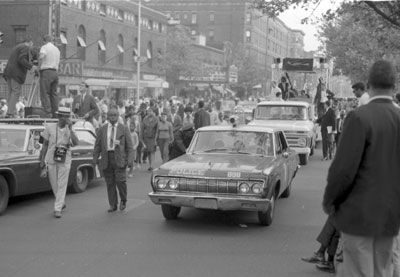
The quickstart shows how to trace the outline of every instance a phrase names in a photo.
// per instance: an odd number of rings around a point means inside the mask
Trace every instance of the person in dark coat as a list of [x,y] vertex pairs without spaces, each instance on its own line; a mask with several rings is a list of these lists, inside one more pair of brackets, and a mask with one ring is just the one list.
[[282,94],[282,98],[283,100],[287,100],[287,99],[289,95],[289,83],[287,81],[286,77],[282,76],[281,78],[281,82],[278,85],[278,86],[281,90]]
[[33,68],[32,56],[32,52],[33,43],[31,38],[26,38],[23,42],[15,46],[12,50],[6,66],[3,75],[7,82],[9,94],[7,104],[8,102],[8,109],[6,117],[16,117],[16,104],[19,100],[22,90],[22,86],[25,82],[27,71]]
[[369,72],[368,83],[370,98],[368,103],[348,113],[344,125],[336,155],[329,169],[323,200],[323,208],[326,213],[331,216],[336,227],[340,230],[343,243],[343,276],[391,276],[392,264],[393,242],[399,232],[400,222],[400,124],[400,111],[393,103],[392,95],[394,94],[397,74],[394,66],[388,61],[381,60],[374,63]]
[[332,155],[334,138],[334,134],[336,130],[336,117],[334,109],[331,108],[331,104],[329,100],[325,102],[326,111],[322,118],[318,119],[317,122],[320,123],[321,127],[322,144],[323,152],[323,156],[322,160],[325,160],[332,159]]
[[195,132],[193,124],[186,124],[177,132],[176,132],[173,143],[170,145],[169,154],[169,160],[171,160],[176,158],[186,153],[186,151],[190,144]]
[[102,126],[99,130],[96,140],[93,155],[93,159],[94,163],[99,165],[99,168],[103,171],[107,187],[107,194],[110,207],[107,212],[113,212],[117,210],[118,203],[117,188],[120,196],[120,210],[122,211],[126,208],[127,196],[126,173],[126,167],[131,168],[133,164],[134,156],[133,142],[130,131],[128,127],[122,124],[118,123],[119,114],[117,108],[111,108],[108,112],[108,119],[109,123]]
[[194,115],[194,127],[196,130],[202,127],[211,125],[210,124],[210,116],[208,112],[204,109],[204,101],[200,100],[198,103],[198,109],[196,113]]
[[84,82],[83,81],[80,85],[79,90],[80,94],[75,97],[72,104],[73,110],[73,111],[79,118],[83,118],[88,121],[92,123],[93,126],[94,124],[94,117],[100,112],[95,99],[91,94],[90,96],[88,89],[89,89],[89,85]]

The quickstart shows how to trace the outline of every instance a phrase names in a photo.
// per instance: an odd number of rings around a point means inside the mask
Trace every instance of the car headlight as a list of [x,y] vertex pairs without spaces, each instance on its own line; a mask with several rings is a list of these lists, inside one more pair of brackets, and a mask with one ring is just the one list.
[[176,179],[170,179],[168,182],[168,184],[169,188],[174,190],[178,188],[178,180]]
[[167,182],[166,178],[160,178],[156,180],[156,184],[157,188],[162,189],[164,189],[166,187],[167,183]]
[[249,190],[250,189],[248,184],[246,183],[241,183],[239,186],[239,191],[242,193],[247,193]]
[[262,193],[263,189],[263,185],[260,183],[257,183],[253,184],[252,188],[252,192],[256,194],[258,194]]
[[300,147],[306,147],[307,145],[307,139],[303,137],[298,139],[298,143]]

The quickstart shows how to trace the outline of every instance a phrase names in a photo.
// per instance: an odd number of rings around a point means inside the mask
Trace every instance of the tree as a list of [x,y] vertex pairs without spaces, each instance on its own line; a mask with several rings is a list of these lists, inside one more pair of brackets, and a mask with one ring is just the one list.
[[263,69],[258,67],[256,60],[250,53],[249,49],[246,49],[245,45],[239,43],[233,50],[232,57],[232,62],[238,69],[238,85],[246,89],[246,91],[251,91],[253,86],[263,82]]
[[[356,1],[348,1],[343,3],[333,10],[329,10],[321,17],[322,25],[320,28],[319,35],[324,44],[323,50],[328,58],[333,58],[335,62],[335,72],[339,72],[347,76],[353,81],[365,81],[367,77],[368,69],[375,60],[384,58],[392,60],[396,63],[400,54],[400,47],[398,43],[400,36],[400,3],[393,1],[376,2],[368,1],[354,2]],[[310,9],[310,17],[313,11],[321,2],[321,0],[294,0],[272,1],[267,2],[255,0],[253,3],[254,7],[260,9],[265,13],[274,17],[290,7]],[[305,22],[310,18],[306,18],[302,21]]]
[[193,48],[189,29],[182,25],[177,25],[168,33],[166,50],[166,54],[163,58],[163,62],[161,64],[162,69],[165,73],[167,82],[175,89],[176,85],[179,84],[182,77],[187,78],[193,76],[198,76],[202,71],[202,57]]
[[[279,16],[278,15],[291,7],[297,8],[301,8],[307,10],[315,10],[322,2],[328,0],[273,0],[269,1],[261,0],[252,0],[252,7],[261,10],[263,13],[273,17]],[[345,4],[353,4],[357,3],[360,7],[365,8],[378,15],[377,19],[381,21],[385,21],[391,24],[395,28],[400,28],[400,3],[397,1],[382,1],[378,2],[374,1],[346,1],[350,3],[342,3]],[[340,7],[336,10],[330,9],[325,13],[333,19],[337,13],[342,9]],[[331,4],[337,1],[331,0]],[[306,22],[308,18],[304,18],[304,22]]]

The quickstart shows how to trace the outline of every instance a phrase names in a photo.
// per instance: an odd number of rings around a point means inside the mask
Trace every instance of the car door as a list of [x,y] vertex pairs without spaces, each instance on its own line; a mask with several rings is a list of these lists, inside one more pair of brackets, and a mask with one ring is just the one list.
[[24,150],[25,154],[23,159],[15,165],[15,170],[17,181],[17,186],[16,195],[22,195],[51,189],[50,182],[49,184],[48,178],[40,178],[40,164],[39,157],[42,146],[42,143],[40,143],[40,136],[44,129],[28,129],[25,136],[25,141],[26,141]]
[[285,136],[283,132],[279,132],[280,143],[281,143],[284,153],[285,151],[288,155],[286,159],[287,169],[287,176],[288,184],[290,184],[292,178],[297,167],[298,161],[297,163],[298,155],[294,150],[290,149]]

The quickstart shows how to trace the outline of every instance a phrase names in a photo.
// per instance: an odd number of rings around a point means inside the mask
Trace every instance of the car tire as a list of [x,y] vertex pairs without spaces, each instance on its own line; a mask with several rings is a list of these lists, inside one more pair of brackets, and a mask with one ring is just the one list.
[[87,188],[89,180],[89,176],[88,171],[86,168],[79,168],[76,173],[75,180],[73,183],[72,187],[72,191],[75,193],[79,193],[84,192]]
[[308,161],[308,155],[306,154],[299,154],[299,161],[300,165],[307,165]]
[[290,183],[288,186],[283,192],[281,195],[281,198],[288,198],[290,196],[291,192],[291,187],[292,179]]
[[8,184],[6,180],[3,176],[0,176],[0,215],[2,215],[5,211],[7,209],[9,198],[9,191]]
[[313,156],[314,154],[314,147],[315,146],[311,147],[309,156]]
[[180,212],[181,208],[182,207],[178,207],[167,205],[161,205],[162,212],[165,219],[169,220],[173,220],[177,219],[178,216]]
[[274,193],[271,197],[270,201],[270,205],[267,211],[265,212],[261,212],[263,211],[258,212],[258,217],[260,225],[265,226],[270,226],[272,223],[274,218],[275,206],[275,196]]

